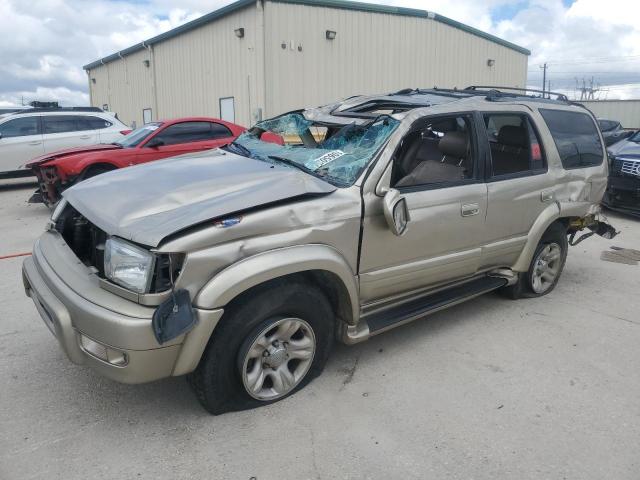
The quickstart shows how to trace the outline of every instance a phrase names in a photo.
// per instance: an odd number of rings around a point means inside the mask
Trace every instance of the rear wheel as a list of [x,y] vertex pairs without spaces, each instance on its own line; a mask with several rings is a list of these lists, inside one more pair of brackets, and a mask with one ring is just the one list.
[[554,289],[558,282],[565,264],[568,251],[568,241],[565,227],[559,223],[554,223],[545,233],[538,244],[527,272],[520,273],[517,283],[502,289],[502,293],[513,299],[522,298],[540,297],[549,293]]
[[321,291],[306,283],[277,281],[251,291],[235,301],[228,309],[213,335],[197,369],[187,378],[198,399],[205,409],[213,414],[253,408],[278,401],[300,390],[323,370],[333,342],[335,318],[328,300]]

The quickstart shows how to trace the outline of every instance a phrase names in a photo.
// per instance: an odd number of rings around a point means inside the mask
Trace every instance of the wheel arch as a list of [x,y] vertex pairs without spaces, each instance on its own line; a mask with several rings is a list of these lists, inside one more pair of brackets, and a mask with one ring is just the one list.
[[98,169],[114,170],[119,168],[118,166],[112,163],[105,160],[100,160],[83,165],[82,169],[79,175],[79,177],[83,179],[86,178],[86,175],[93,170]]
[[534,223],[527,236],[527,241],[524,247],[512,269],[519,272],[524,272],[528,271],[531,262],[535,253],[537,247],[542,237],[554,224],[561,224],[565,229],[568,228],[571,217],[567,216],[561,216],[561,211],[558,204],[554,203],[549,205],[538,217]]
[[194,305],[199,308],[212,309],[223,308],[242,295],[254,288],[275,280],[292,279],[302,279],[318,287],[327,295],[338,318],[350,325],[357,323],[360,309],[357,279],[344,257],[334,248],[326,245],[307,245],[303,246],[286,247],[258,254],[242,260],[226,268],[210,279],[194,298]]

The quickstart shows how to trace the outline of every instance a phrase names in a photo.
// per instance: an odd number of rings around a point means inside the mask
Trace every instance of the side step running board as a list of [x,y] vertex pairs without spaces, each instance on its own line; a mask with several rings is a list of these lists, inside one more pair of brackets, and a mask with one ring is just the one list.
[[504,286],[509,282],[506,278],[485,276],[432,294],[383,311],[373,313],[362,318],[368,325],[370,335],[377,334],[404,323],[414,320],[456,304],[473,298]]

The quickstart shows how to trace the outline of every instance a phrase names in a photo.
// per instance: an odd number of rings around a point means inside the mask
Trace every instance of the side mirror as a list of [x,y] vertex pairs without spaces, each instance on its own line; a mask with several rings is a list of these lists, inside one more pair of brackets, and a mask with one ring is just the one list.
[[2,133],[0,133],[0,141],[2,138]]
[[385,218],[390,228],[395,235],[400,236],[406,232],[408,223],[410,219],[407,203],[405,198],[401,196],[400,192],[395,189],[389,189],[385,195],[383,200],[384,204],[383,207]]
[[149,148],[156,148],[165,145],[164,141],[158,138],[154,138],[150,140],[145,146]]

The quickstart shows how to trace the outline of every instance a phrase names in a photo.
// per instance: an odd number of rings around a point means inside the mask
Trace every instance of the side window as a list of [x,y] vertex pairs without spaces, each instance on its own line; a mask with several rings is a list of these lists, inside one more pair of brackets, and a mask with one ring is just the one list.
[[590,115],[583,113],[559,110],[539,109],[550,131],[555,143],[563,165],[564,169],[582,168],[599,165],[603,162],[604,153],[597,127]]
[[212,138],[215,139],[219,139],[223,138],[230,137],[232,136],[232,132],[225,126],[221,124],[215,123],[211,123]]
[[457,116],[429,118],[420,121],[412,131],[405,136],[395,154],[392,175],[392,187],[401,188],[435,185],[447,186],[451,184],[457,184],[474,178],[475,154],[473,146],[473,125],[471,117],[465,115]]
[[19,137],[24,136],[37,135],[41,134],[40,127],[39,117],[33,116],[29,117],[17,118],[8,121],[0,125],[0,133],[3,138]]
[[107,120],[98,117],[92,116],[77,116],[78,126],[78,130],[95,130],[107,128],[113,125],[113,123]]
[[485,114],[484,118],[491,154],[491,177],[516,174],[533,174],[546,170],[546,165],[540,141],[527,115],[499,114]]
[[[182,122],[184,123],[175,124],[168,127],[157,136],[156,138],[162,141],[166,145],[171,145],[201,141],[210,140],[217,138],[214,134],[211,122]],[[230,133],[225,133],[225,136],[230,136]]]
[[57,115],[55,116],[44,116],[43,119],[44,134],[51,134],[79,131],[77,119],[77,116],[65,115]]

